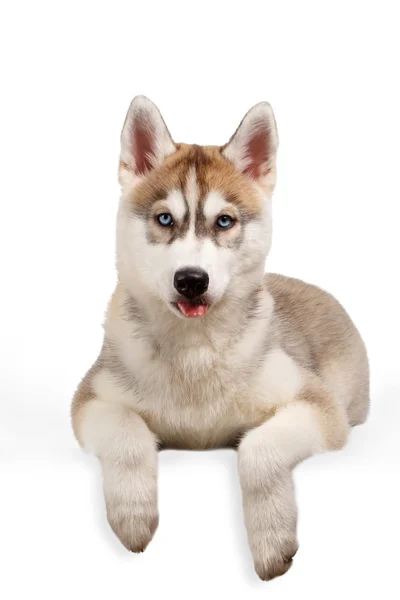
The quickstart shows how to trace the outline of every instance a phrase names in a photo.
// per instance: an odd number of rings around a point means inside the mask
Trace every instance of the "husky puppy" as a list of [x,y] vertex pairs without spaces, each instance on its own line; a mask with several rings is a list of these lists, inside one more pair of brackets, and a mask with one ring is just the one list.
[[119,178],[122,190],[117,220],[117,260],[118,282],[106,313],[104,342],[99,356],[80,384],[72,402],[73,431],[82,447],[98,456],[103,469],[105,502],[110,526],[126,548],[136,553],[145,550],[157,527],[157,447],[200,449],[234,446],[238,448],[238,466],[248,538],[258,576],[267,581],[288,571],[298,547],[292,469],[312,454],[343,448],[351,426],[365,422],[369,404],[369,373],[365,347],[349,316],[334,298],[318,288],[295,279],[263,273],[271,242],[271,196],[275,185],[278,138],[273,111],[268,103],[259,103],[247,113],[229,142],[222,147],[175,144],[156,106],[145,97],[136,97],[131,103],[122,132]]

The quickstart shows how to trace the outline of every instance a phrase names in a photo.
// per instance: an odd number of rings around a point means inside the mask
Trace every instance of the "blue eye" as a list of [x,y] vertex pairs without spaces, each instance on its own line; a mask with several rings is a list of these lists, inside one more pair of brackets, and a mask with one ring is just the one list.
[[173,218],[171,214],[169,213],[163,213],[157,216],[158,221],[161,226],[166,227],[173,225]]
[[216,222],[217,226],[222,229],[227,229],[231,228],[234,224],[234,222],[233,218],[228,215],[222,215],[220,216],[219,216]]

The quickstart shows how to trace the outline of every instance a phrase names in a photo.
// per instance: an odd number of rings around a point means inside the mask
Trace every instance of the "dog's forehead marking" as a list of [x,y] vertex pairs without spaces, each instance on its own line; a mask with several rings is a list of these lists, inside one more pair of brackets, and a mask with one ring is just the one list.
[[167,196],[174,190],[181,189],[186,202],[191,204],[190,213],[196,212],[195,205],[204,203],[209,193],[214,190],[219,192],[231,203],[237,205],[240,210],[250,217],[257,216],[261,209],[262,202],[260,194],[252,184],[251,179],[238,172],[231,163],[222,156],[218,147],[203,147],[192,145],[178,144],[176,152],[166,158],[163,164],[148,175],[135,187],[130,196],[131,201],[137,213],[146,217],[153,203],[159,200],[166,200]]
[[204,202],[203,211],[206,219],[210,219],[214,217],[229,206],[229,204],[222,193],[213,189],[206,197]]
[[184,219],[187,209],[185,200],[182,191],[177,189],[173,189],[168,195],[165,204],[172,213],[173,217],[181,221]]
[[190,217],[190,221],[189,230],[194,229],[195,218],[200,196],[198,183],[197,180],[197,176],[195,168],[191,167],[188,172],[185,185],[185,197],[187,204],[189,212]]

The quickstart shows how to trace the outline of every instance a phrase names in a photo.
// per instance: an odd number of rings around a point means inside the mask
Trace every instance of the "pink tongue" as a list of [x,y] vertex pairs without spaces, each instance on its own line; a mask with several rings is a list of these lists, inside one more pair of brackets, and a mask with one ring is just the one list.
[[194,317],[200,317],[206,314],[208,308],[208,304],[194,304],[187,302],[183,302],[179,301],[177,305],[181,313],[187,317],[193,318]]

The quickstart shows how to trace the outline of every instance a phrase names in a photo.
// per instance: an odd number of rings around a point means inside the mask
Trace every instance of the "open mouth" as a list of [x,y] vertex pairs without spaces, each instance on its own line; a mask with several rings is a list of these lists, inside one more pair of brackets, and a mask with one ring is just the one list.
[[175,305],[180,312],[186,317],[191,318],[200,317],[204,316],[207,312],[209,306],[204,300],[200,300],[194,301],[178,301]]

